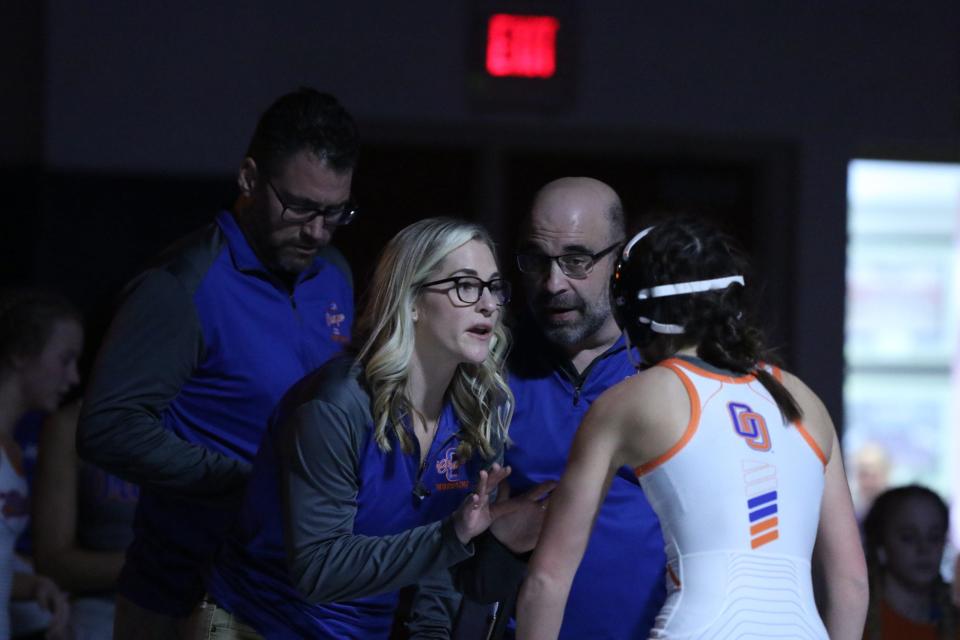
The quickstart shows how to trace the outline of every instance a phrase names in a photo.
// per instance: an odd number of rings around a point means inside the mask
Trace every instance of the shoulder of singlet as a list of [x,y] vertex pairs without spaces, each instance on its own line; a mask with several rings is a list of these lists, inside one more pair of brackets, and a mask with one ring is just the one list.
[[683,355],[676,355],[657,363],[664,366],[677,367],[704,377],[714,379],[722,382],[740,384],[746,383],[756,379],[752,374],[739,373],[726,369],[718,367],[698,357]]
[[[828,411],[819,397],[805,382],[795,375],[785,371],[778,370],[779,374],[777,378],[794,398],[800,407],[802,415],[801,420],[795,423],[802,436],[823,464],[826,465],[832,456],[833,424]],[[823,446],[819,443],[824,440]]]
[[683,430],[673,442],[661,452],[641,465],[635,467],[634,472],[638,477],[647,474],[668,461],[680,452],[692,439],[698,428],[700,420],[700,401],[696,387],[676,360],[668,359],[660,362],[638,375],[647,376],[646,381],[637,390],[643,389],[646,393],[637,395],[640,405],[640,411],[645,411],[653,424],[677,424],[677,416],[670,414],[680,406],[664,400],[679,389],[678,384],[683,388],[683,396],[675,395],[677,402],[684,402],[689,415]]
[[631,411],[641,411],[656,410],[661,404],[662,396],[665,391],[678,383],[678,374],[670,366],[658,364],[642,370],[618,382],[604,392],[597,401],[602,406],[612,407],[616,406],[629,407]]

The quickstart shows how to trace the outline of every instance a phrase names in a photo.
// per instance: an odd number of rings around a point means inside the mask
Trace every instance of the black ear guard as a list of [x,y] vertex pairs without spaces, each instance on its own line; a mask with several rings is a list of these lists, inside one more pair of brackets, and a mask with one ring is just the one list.
[[629,263],[631,250],[653,227],[648,227],[633,237],[625,246],[616,264],[610,280],[610,293],[612,314],[616,322],[633,346],[642,349],[654,339],[655,335],[649,323],[640,322],[639,319],[644,316],[644,311],[648,311],[649,303],[641,301],[635,296],[639,283],[634,282],[636,276]]

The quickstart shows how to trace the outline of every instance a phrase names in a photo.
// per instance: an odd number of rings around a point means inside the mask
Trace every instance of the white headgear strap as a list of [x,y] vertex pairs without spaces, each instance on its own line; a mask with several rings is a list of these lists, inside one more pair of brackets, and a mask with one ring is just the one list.
[[644,316],[639,316],[637,321],[649,325],[651,330],[656,333],[676,335],[683,334],[685,330],[684,326],[675,324],[661,323]]
[[[637,295],[637,300],[644,300],[653,298],[692,294],[707,291],[724,289],[732,284],[744,285],[743,276],[737,275],[699,281],[662,285],[640,290]],[[637,321],[649,325],[651,330],[656,333],[673,335],[684,334],[685,326],[675,324],[661,323],[644,316],[640,316]]]
[[649,226],[636,234],[625,246],[621,256],[623,260],[629,260],[629,255],[634,245],[655,228],[653,226]]
[[[739,284],[744,286],[744,278],[740,275],[731,276],[691,282],[661,285],[639,290],[637,294],[638,300],[677,295],[685,295],[723,289],[732,284]],[[661,323],[644,316],[639,316],[638,321],[649,326],[652,331],[656,333],[674,335],[683,334],[685,329],[682,325]],[[638,233],[624,246],[621,258],[628,261],[630,252],[636,244],[655,228],[651,225]]]
[[724,289],[733,284],[744,285],[744,278],[740,275],[730,276],[690,282],[660,285],[638,290],[636,299],[641,300],[678,295],[688,295],[707,291]]

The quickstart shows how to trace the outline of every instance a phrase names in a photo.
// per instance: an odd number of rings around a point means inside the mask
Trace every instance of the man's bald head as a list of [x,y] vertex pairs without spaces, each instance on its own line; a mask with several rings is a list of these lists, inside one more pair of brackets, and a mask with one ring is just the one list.
[[612,241],[625,236],[625,222],[623,208],[618,194],[606,183],[589,177],[564,177],[552,181],[543,186],[536,194],[526,221],[527,229],[534,222],[534,218],[553,216],[575,217],[584,221],[589,218],[593,224],[601,223],[600,217],[605,218],[607,237]]
[[[577,366],[613,344],[620,333],[612,316],[608,288],[618,245],[624,238],[624,216],[619,197],[610,186],[598,180],[584,177],[569,177],[552,181],[539,190],[535,197],[522,234],[519,250],[523,257],[524,284],[531,310],[548,340],[565,350]],[[572,256],[579,256],[589,264],[585,272],[570,267]],[[563,267],[557,258],[566,255]]]

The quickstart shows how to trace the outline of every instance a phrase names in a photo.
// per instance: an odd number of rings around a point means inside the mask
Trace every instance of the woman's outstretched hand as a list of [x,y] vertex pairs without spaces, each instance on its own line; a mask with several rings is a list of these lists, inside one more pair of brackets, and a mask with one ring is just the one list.
[[499,483],[509,475],[511,470],[509,466],[503,467],[496,463],[487,471],[481,471],[475,491],[468,495],[457,511],[453,515],[453,522],[456,535],[462,544],[467,544],[475,537],[486,530],[496,516],[492,513],[490,496]]

